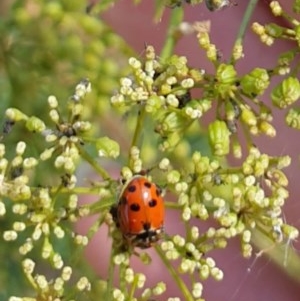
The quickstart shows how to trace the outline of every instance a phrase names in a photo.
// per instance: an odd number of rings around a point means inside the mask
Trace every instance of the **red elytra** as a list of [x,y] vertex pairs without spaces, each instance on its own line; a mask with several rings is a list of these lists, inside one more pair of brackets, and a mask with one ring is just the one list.
[[165,212],[164,205],[164,201],[162,197],[160,188],[145,177],[140,175],[136,175],[125,186],[121,194],[117,208],[117,220],[121,231],[126,241],[131,245],[142,248],[147,248],[151,247],[153,243],[157,242],[161,237],[164,230],[164,218]]

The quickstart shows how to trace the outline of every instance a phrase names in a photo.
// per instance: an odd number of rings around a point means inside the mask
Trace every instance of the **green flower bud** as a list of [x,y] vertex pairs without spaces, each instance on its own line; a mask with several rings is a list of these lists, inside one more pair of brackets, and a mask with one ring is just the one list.
[[237,80],[236,75],[237,75],[236,70],[235,70],[233,65],[220,64],[217,70],[216,77],[219,83],[225,84],[227,85],[231,85],[235,84],[236,78]]
[[169,151],[173,150],[175,146],[177,146],[180,141],[181,141],[182,137],[178,132],[175,132],[169,135],[168,135],[167,139],[163,141],[160,145],[160,150],[163,151]]
[[233,93],[232,92],[237,89],[236,86],[237,76],[236,70],[235,70],[233,65],[220,64],[217,70],[216,74],[216,78],[217,82],[215,86],[219,94],[224,98],[233,97]]
[[190,119],[182,115],[180,111],[172,111],[174,112],[170,112],[166,113],[160,123],[156,126],[156,132],[163,136],[163,137],[174,133],[182,130],[187,127],[190,123]]
[[300,44],[300,25],[296,25],[298,26],[295,26],[294,30],[295,32],[296,39],[298,43],[298,48]]
[[163,282],[159,282],[152,290],[154,295],[161,295],[164,291],[165,293],[166,288],[166,284]]
[[288,114],[287,114],[285,119],[288,126],[295,129],[300,129],[300,108],[294,109],[293,108],[289,110]]
[[273,100],[273,105],[279,108],[283,109],[292,104],[299,99],[300,95],[300,84],[298,79],[294,77],[289,77],[281,82],[278,86],[274,88],[271,94],[272,102]]
[[170,183],[174,184],[178,182],[179,182],[181,176],[179,172],[180,171],[175,170],[173,170],[169,172],[167,176],[168,183]]
[[233,58],[235,62],[236,61],[244,57],[243,46],[241,42],[237,42],[239,43],[235,43],[232,54],[233,54]]
[[270,137],[275,137],[276,135],[276,130],[269,122],[265,121],[260,121],[262,122],[259,122],[258,126],[261,132],[265,134]]
[[257,120],[255,115],[253,111],[252,110],[247,108],[243,108],[241,114],[241,120],[245,123],[250,126],[255,126],[257,124]]
[[41,132],[45,130],[46,128],[46,127],[43,121],[38,118],[34,116],[33,116],[26,120],[26,127],[29,131],[34,132]]
[[174,107],[178,107],[179,105],[179,101],[175,95],[170,93],[171,94],[168,94],[166,98],[166,102],[169,106]]
[[98,155],[101,157],[110,157],[115,158],[119,156],[120,152],[120,148],[119,144],[115,141],[107,137],[101,137],[103,138],[99,138],[96,143],[96,147],[98,151]]
[[289,51],[282,53],[279,57],[278,61],[279,65],[290,65],[291,63],[295,58],[295,52],[293,51]]
[[242,89],[244,93],[250,96],[252,96],[261,95],[269,85],[270,81],[269,80],[269,76],[266,70],[261,68],[256,68],[243,77],[242,78],[240,83]]
[[268,46],[269,46],[273,45],[274,41],[274,38],[266,34],[264,34],[260,36],[260,38],[261,42],[267,45]]
[[195,69],[191,69],[189,72],[191,79],[192,77],[195,82],[199,82],[203,80],[204,75],[204,71],[202,70]]
[[192,293],[195,299],[196,298],[200,298],[202,295],[203,287],[202,283],[198,282],[197,282],[193,284]]
[[260,24],[256,22],[255,21],[252,25],[252,30],[257,34],[260,36],[263,36],[261,35],[265,34],[265,30],[264,26],[263,26]]
[[207,50],[206,54],[208,59],[213,62],[216,62],[218,57],[218,51],[215,45],[211,44],[210,44]]
[[202,32],[197,35],[199,45],[204,49],[206,50],[208,49],[210,44],[210,40],[209,36],[207,32]]
[[234,157],[240,159],[242,156],[242,148],[238,140],[234,140],[233,143],[232,147],[233,151],[233,153]]
[[275,38],[280,38],[285,32],[285,28],[278,25],[274,23],[270,23],[265,26],[266,33],[271,36]]
[[154,95],[148,98],[146,103],[145,110],[149,113],[154,113],[158,111],[161,107],[163,102],[161,97]]
[[283,233],[289,238],[287,239],[294,240],[299,237],[299,230],[296,228],[292,226],[285,224],[282,227]]
[[208,128],[209,140],[210,145],[212,149],[213,154],[217,156],[224,156],[228,154],[229,153],[230,143],[230,132],[227,127],[226,123],[223,121],[217,120],[209,124]]
[[168,66],[166,70],[168,77],[171,76],[175,75],[186,76],[188,72],[187,62],[187,58],[183,56],[180,56],[174,55],[167,60],[166,65]]
[[300,12],[300,1],[299,0],[295,0],[294,2],[293,0],[293,11],[297,14],[299,14]]
[[23,120],[27,120],[28,118],[28,116],[24,114],[24,113],[17,109],[13,108],[8,108],[5,113],[6,117],[10,120],[16,122]]
[[281,16],[283,11],[281,6],[280,5],[278,1],[273,1],[270,3],[270,7],[274,16]]

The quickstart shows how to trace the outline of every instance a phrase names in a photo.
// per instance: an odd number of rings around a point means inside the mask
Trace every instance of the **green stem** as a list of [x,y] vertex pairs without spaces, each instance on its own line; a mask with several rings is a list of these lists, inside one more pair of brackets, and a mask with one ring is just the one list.
[[30,283],[34,289],[35,291],[39,291],[39,288],[35,281],[34,276],[33,278],[32,274],[25,273],[25,275],[27,279]]
[[167,34],[167,36],[165,40],[165,43],[161,51],[160,55],[160,59],[163,61],[170,57],[173,54],[176,43],[180,37],[180,35],[177,29],[179,24],[183,21],[184,12],[182,8],[176,8],[171,11],[171,13]]
[[177,203],[176,203],[169,201],[165,201],[164,204],[166,208],[170,209],[174,209],[178,210],[178,209],[182,208],[182,205],[180,205]]
[[134,278],[133,282],[130,289],[128,297],[128,300],[133,300],[134,298],[134,294],[137,287],[138,279],[137,274]]
[[[253,14],[255,8],[257,4],[258,0],[250,0],[247,7],[241,24],[237,36],[234,46],[234,48],[239,45],[241,45],[245,35],[245,33],[251,18]],[[232,52],[231,63],[234,61],[233,56],[233,50]]]
[[[69,188],[61,187],[63,188],[55,186],[50,189],[51,194],[56,194],[58,189],[60,194],[66,194],[71,195],[69,194],[74,193],[78,195],[83,195],[87,194],[89,195],[93,194],[98,195],[99,193],[99,187],[91,187],[93,186],[85,187],[76,187],[71,190]],[[32,191],[36,191],[40,189],[40,187],[34,187],[33,186]]]
[[[86,235],[89,241],[95,234],[98,231],[104,220],[104,216],[102,216],[98,218],[89,229],[87,234]],[[71,257],[71,261],[74,266],[76,266],[80,260],[82,256],[82,252],[85,247],[84,245],[79,245],[81,246],[77,246],[73,251]],[[106,300],[108,300],[107,298]]]
[[112,293],[113,287],[114,271],[115,265],[113,261],[115,255],[113,251],[113,246],[110,255],[109,265],[108,274],[107,288],[106,292],[106,296],[105,300],[111,300]]
[[[140,110],[136,125],[135,130],[132,141],[130,150],[133,146],[137,146],[140,148],[142,143],[141,140],[141,134],[145,125],[144,123],[146,115],[145,107],[141,107],[141,110]],[[129,153],[129,158],[131,157]]]
[[165,254],[162,250],[159,245],[155,245],[155,249],[158,254],[166,267],[180,289],[183,294],[186,301],[193,301],[194,299],[186,285],[181,278],[172,265],[170,261],[166,258]]
[[82,158],[86,160],[102,177],[102,178],[106,180],[106,179],[110,179],[110,176],[105,169],[102,168],[96,160],[92,157],[90,155],[84,148],[79,145],[77,145],[77,147]]
[[111,197],[107,197],[109,198],[100,198],[102,199],[91,204],[84,205],[84,206],[89,208],[91,214],[95,214],[100,213],[109,208],[116,203],[116,200]]
[[[119,267],[119,289],[126,295],[124,296],[128,296],[128,292],[126,284],[125,275],[126,277],[126,272],[127,264],[126,267],[124,263],[122,263]],[[130,299],[125,298],[128,300]]]
[[294,250],[293,246],[289,245],[293,242],[288,241],[283,244],[276,245],[269,239],[268,235],[259,229],[260,230],[253,230],[251,238],[253,242],[258,249],[263,250],[257,254],[259,255],[265,253],[282,269],[285,273],[295,281],[300,282],[299,269],[300,271],[300,258],[298,253]]

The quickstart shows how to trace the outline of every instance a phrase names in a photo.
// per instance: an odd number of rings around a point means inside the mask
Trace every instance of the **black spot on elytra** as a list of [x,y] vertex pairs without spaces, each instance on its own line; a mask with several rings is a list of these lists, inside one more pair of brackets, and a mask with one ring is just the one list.
[[140,205],[136,203],[134,203],[130,205],[130,210],[137,212],[140,210]]
[[128,191],[131,192],[135,192],[136,190],[136,186],[135,185],[131,185],[128,187]]
[[151,200],[150,200],[148,204],[150,208],[151,207],[152,208],[156,206],[157,204],[157,200],[153,199]]
[[150,189],[152,185],[150,182],[145,182],[144,185],[146,188]]

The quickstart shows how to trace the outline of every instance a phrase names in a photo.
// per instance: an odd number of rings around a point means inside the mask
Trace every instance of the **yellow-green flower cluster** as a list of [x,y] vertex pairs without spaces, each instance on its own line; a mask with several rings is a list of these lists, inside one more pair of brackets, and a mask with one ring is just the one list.
[[[156,296],[162,295],[166,290],[166,284],[163,282],[158,282],[155,286],[151,287],[145,287],[147,278],[143,273],[137,273],[129,266],[130,260],[130,253],[119,253],[113,256],[113,260],[115,265],[119,270],[120,280],[120,284],[119,288],[113,288],[112,295],[112,300],[118,301],[125,300],[139,300],[132,297],[139,298],[146,300],[151,299],[151,297]],[[140,258],[146,257],[150,257],[145,253],[139,254]],[[148,265],[150,262],[148,260]],[[142,261],[145,263],[145,260]],[[138,293],[136,292],[138,289]]]
[[[75,169],[78,159],[85,159],[94,165],[104,178],[108,179],[105,171],[98,166],[84,149],[84,143],[90,141],[88,135],[92,125],[83,119],[84,113],[84,105],[83,100],[91,88],[88,80],[83,80],[75,87],[75,92],[66,104],[67,118],[62,114],[64,110],[56,97],[52,96],[48,97],[49,115],[52,122],[52,128],[36,116],[28,116],[15,108],[6,109],[7,124],[13,125],[17,122],[24,126],[26,130],[33,134],[39,134],[52,147],[46,148],[38,157],[26,157],[28,145],[22,141],[17,142],[15,149],[7,150],[4,144],[0,144],[0,216],[7,216],[9,220],[1,234],[3,240],[8,244],[14,240],[18,248],[19,255],[24,258],[22,268],[35,293],[33,300],[58,300],[64,296],[65,291],[85,292],[90,290],[91,285],[87,277],[80,277],[76,283],[76,278],[72,277],[72,285],[68,282],[71,278],[72,269],[65,264],[68,260],[57,246],[67,240],[79,250],[88,244],[88,236],[76,234],[69,227],[69,222],[74,223],[80,218],[89,215],[91,211],[89,206],[78,206],[78,197],[77,193]],[[37,169],[43,167],[44,161],[53,157],[53,165],[62,172],[61,181],[55,186],[39,182],[39,186],[34,185],[33,177]],[[94,140],[100,156],[110,156],[114,157],[118,155],[118,145],[106,136],[98,140]],[[32,260],[32,256],[49,264],[51,268],[62,272],[58,277],[49,279]],[[100,187],[97,194],[102,197],[111,197],[108,190]],[[11,300],[22,300],[18,297],[11,297]],[[10,134],[6,127],[6,135]],[[86,191],[91,191],[85,188],[80,188]]]
[[[241,165],[234,168],[223,168],[220,161],[211,159],[196,151],[192,157],[192,161],[188,171],[184,172],[172,168],[169,160],[163,159],[159,165],[164,172],[166,185],[177,197],[177,202],[170,205],[175,208],[180,208],[182,225],[185,234],[168,235],[168,229],[165,239],[155,249],[163,260],[172,266],[173,271],[179,278],[181,274],[191,275],[191,284],[183,283],[193,298],[201,298],[203,290],[202,281],[212,276],[215,280],[222,280],[224,275],[221,269],[217,267],[214,259],[210,256],[209,252],[218,248],[225,248],[230,240],[235,237],[239,237],[241,244],[241,252],[244,257],[248,258],[252,255],[253,247],[252,237],[254,232],[261,231],[266,234],[269,239],[275,243],[289,242],[297,238],[299,234],[298,230],[285,222],[282,212],[282,208],[288,196],[287,186],[289,182],[282,170],[290,164],[290,158],[286,156],[280,157],[272,157],[262,153],[256,148],[252,147],[248,156]],[[114,257],[115,264],[127,266],[129,262],[128,253],[118,253]],[[201,222],[211,218],[216,219],[217,225],[209,227],[206,231],[201,232]],[[139,258],[145,263],[151,262],[149,256],[142,253]],[[129,169],[125,168],[122,173],[127,174]],[[132,271],[130,271],[130,281],[132,281]],[[136,148],[132,153],[139,154]],[[151,292],[148,288],[145,292]],[[133,176],[131,171],[129,176]],[[122,297],[126,297],[123,292]]]
[[[178,196],[178,204],[181,208],[181,217],[186,226],[195,219],[206,220],[211,217],[218,221],[220,227],[210,228],[200,235],[198,229],[190,225],[186,234],[189,239],[180,238],[178,235],[162,244],[167,257],[173,260],[181,258],[183,254],[189,253],[188,263],[193,257],[195,261],[191,267],[190,273],[193,273],[203,255],[215,248],[225,248],[229,239],[237,236],[241,238],[242,254],[246,257],[251,256],[252,249],[251,240],[251,233],[256,229],[265,231],[272,241],[281,242],[298,236],[298,229],[286,224],[282,215],[282,207],[289,195],[287,189],[288,181],[285,175],[281,170],[290,164],[290,158],[286,156],[282,157],[271,157],[265,154],[261,154],[257,148],[251,148],[250,153],[241,166],[230,169],[224,169],[218,161],[210,159],[198,153],[193,154],[193,165],[187,177],[175,170],[168,171],[167,180],[172,186],[174,191]],[[185,247],[190,249],[184,251]]]
[[90,84],[88,80],[83,80],[76,86],[74,95],[70,98],[68,106],[69,115],[67,121],[62,117],[58,110],[60,106],[55,96],[51,96],[48,98],[48,102],[50,109],[49,115],[56,128],[54,129],[48,129],[43,133],[47,142],[55,145],[45,150],[39,157],[44,161],[50,159],[54,153],[57,154],[54,164],[57,169],[62,169],[66,172],[72,174],[80,157],[79,152],[80,146],[83,142],[82,136],[91,130],[91,125],[89,122],[81,120],[84,108],[83,104],[80,100],[88,93],[90,92],[91,88]]
[[[70,266],[65,266],[61,268],[60,275],[55,278],[47,279],[46,276],[41,274],[36,271],[36,264],[33,260],[29,258],[25,258],[22,262],[22,267],[25,275],[34,288],[35,288],[36,294],[34,297],[21,297],[13,296],[9,298],[9,301],[21,301],[28,300],[32,301],[45,300],[63,300],[65,292],[66,286],[72,287],[73,294],[83,293],[88,291],[92,288],[90,283],[86,277],[81,277],[74,284],[74,277],[72,277],[73,271]],[[71,293],[70,289],[67,293]]]
[[279,17],[279,16],[285,19],[291,26],[287,27],[282,26],[275,23],[271,23],[264,26],[256,22],[252,25],[253,31],[259,36],[261,41],[269,46],[273,44],[275,39],[286,39],[296,41],[299,48],[300,42],[300,38],[299,21],[295,19],[286,12],[280,5],[279,1],[271,1],[270,8],[274,16]]
[[[92,160],[88,156],[83,147],[86,142],[90,143],[92,139],[100,157],[109,157],[116,158],[120,151],[118,143],[108,137],[101,137],[97,139],[89,137],[92,127],[90,122],[83,119],[86,107],[84,103],[86,95],[91,92],[91,85],[88,79],[84,79],[77,84],[74,93],[67,102],[62,103],[53,95],[48,97],[49,115],[52,124],[48,126],[40,119],[34,116],[28,116],[15,108],[10,108],[6,110],[6,115],[8,124],[13,124],[17,122],[24,122],[27,130],[33,133],[40,133],[44,138],[47,143],[52,145],[42,151],[39,158],[42,162],[53,158],[54,162],[53,165],[56,169],[65,173],[63,181],[64,185],[70,189],[74,187],[77,180],[74,173],[80,159],[84,158],[88,160]],[[66,113],[67,117],[64,117],[63,110],[67,103]],[[105,172],[98,170],[105,179],[107,176]]]
[[[19,234],[23,233],[20,238],[24,241],[19,247],[19,252],[21,256],[26,256],[23,262],[22,267],[25,274],[35,291],[36,297],[31,300],[45,300],[63,297],[66,283],[70,280],[72,272],[71,267],[65,265],[61,254],[55,250],[52,241],[56,239],[60,240],[65,238],[65,231],[62,222],[67,219],[73,220],[72,216],[76,218],[82,213],[78,212],[77,205],[77,196],[71,195],[66,206],[60,204],[58,209],[55,205],[55,200],[52,196],[49,188],[36,188],[32,187],[29,191],[30,193],[23,199],[20,189],[27,181],[22,180],[28,170],[27,165],[23,172],[10,181],[4,177],[3,187],[8,187],[12,186],[14,190],[14,194],[18,194],[19,198],[14,198],[8,190],[2,192],[1,197],[9,198],[13,202],[11,211],[14,216],[14,221],[9,229],[3,230],[3,239],[8,242],[18,240],[20,243]],[[34,272],[35,268],[35,262],[27,256],[31,253],[34,247],[40,248],[40,257],[49,262],[54,269],[61,271],[61,275],[54,279],[48,279],[40,272]],[[77,281],[76,287],[77,291],[83,291],[91,289],[87,278],[83,277]],[[21,160],[21,155],[26,148],[21,146],[22,142],[17,145],[18,161],[20,164],[26,160]],[[87,240],[83,235],[79,243],[83,245],[87,245]],[[2,214],[5,214],[5,207],[3,202],[1,202]],[[11,297],[10,300],[23,300],[23,298],[15,297]],[[80,240],[75,236],[75,242]],[[73,279],[72,285],[68,285],[73,287]]]
[[262,68],[255,68],[245,75],[239,76],[235,66],[236,61],[243,57],[242,50],[242,45],[237,44],[236,49],[237,53],[233,55],[233,60],[229,63],[225,63],[220,60],[216,46],[210,42],[210,38],[208,32],[199,32],[197,36],[199,44],[207,53],[208,58],[212,61],[215,67],[215,75],[206,74],[202,83],[205,82],[203,93],[203,98],[211,102],[215,101],[217,104],[217,110],[216,115],[218,120],[212,122],[209,126],[209,131],[210,145],[214,155],[221,156],[227,155],[232,148],[233,154],[237,157],[241,157],[241,148],[237,134],[238,130],[238,124],[242,123],[247,132],[253,135],[264,134],[273,138],[276,134],[276,130],[271,123],[272,119],[271,110],[261,101],[257,97],[264,94],[270,83],[270,71]]
[[[32,192],[30,186],[29,179],[30,171],[35,169],[38,162],[35,158],[31,157],[27,158],[24,158],[24,154],[26,149],[26,144],[22,141],[17,144],[15,151],[15,157],[11,160],[9,160],[5,157],[6,153],[5,145],[0,143],[0,171],[1,183],[0,194],[1,198],[7,197],[8,198],[15,202],[22,201],[30,199]],[[2,213],[3,215],[5,212],[5,207],[3,203],[1,203]]]
[[129,77],[122,78],[120,82],[121,86],[118,92],[111,98],[111,102],[116,108],[123,109],[138,106],[140,110],[152,116],[155,121],[155,131],[163,138],[164,142],[161,146],[163,150],[170,149],[176,145],[181,137],[181,133],[190,126],[193,121],[201,117],[211,106],[211,102],[206,99],[192,99],[191,90],[195,87],[195,83],[200,83],[203,79],[203,71],[192,69],[187,66],[187,59],[181,55],[181,57],[174,55],[165,61],[159,61],[152,46],[147,46],[145,53],[145,60],[141,61],[133,57],[129,59],[129,63],[132,73]]
[[[297,73],[297,68],[294,67],[294,61],[297,65],[296,58],[298,51],[299,53],[300,41],[300,28],[299,21],[290,16],[280,5],[279,1],[272,1],[269,5],[274,16],[284,18],[289,24],[287,27],[273,23],[262,25],[256,22],[252,26],[253,31],[259,36],[262,42],[268,45],[272,45],[276,39],[285,39],[296,42],[296,48],[292,49],[290,51],[281,54],[278,60],[278,64],[272,71],[273,74],[284,75]],[[295,76],[291,76],[286,78],[273,89],[271,96],[274,106],[284,109],[300,99],[300,88],[299,79]],[[297,1],[293,4],[295,5],[294,9],[297,10],[298,6]],[[294,69],[296,73],[292,73]]]
[[[216,115],[218,120],[209,125],[209,141],[214,155],[225,156],[232,150],[237,157],[241,156],[241,148],[237,134],[239,122],[243,124],[245,130],[252,135],[264,134],[271,137],[276,136],[276,130],[272,124],[272,118],[271,109],[257,97],[263,95],[269,86],[271,77],[276,72],[260,68],[255,68],[247,74],[239,76],[235,66],[236,61],[242,57],[242,49],[237,50],[236,59],[230,63],[221,62],[215,45],[211,43],[207,32],[199,32],[197,36],[200,46],[206,50],[208,56],[215,66],[215,74],[206,74],[204,70],[198,70],[190,68],[185,57],[172,56],[164,62],[158,59],[152,46],[147,47],[144,61],[134,58],[129,58],[129,64],[132,70],[131,76],[120,79],[121,88],[111,99],[112,104],[116,107],[123,110],[135,106],[139,108],[140,116],[149,114],[154,121],[154,131],[161,137],[160,150],[165,151],[172,150],[180,143],[184,143],[184,135],[195,120],[200,119],[211,108],[214,101],[217,105]],[[289,78],[280,85],[272,94],[273,104],[281,108],[291,104],[297,100],[299,92],[297,81]],[[193,92],[199,88],[202,92],[201,99],[193,98]],[[139,117],[140,127],[144,117]]]

